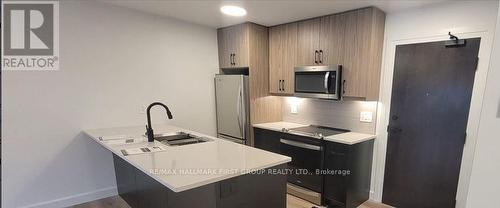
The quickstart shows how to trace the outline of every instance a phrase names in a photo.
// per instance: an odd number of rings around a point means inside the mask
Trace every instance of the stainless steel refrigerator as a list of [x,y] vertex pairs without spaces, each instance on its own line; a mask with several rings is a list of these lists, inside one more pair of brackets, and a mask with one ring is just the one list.
[[224,139],[243,144],[247,144],[247,140],[249,137],[250,130],[249,109],[248,76],[244,75],[216,75],[215,78],[217,125],[217,129],[218,137]]

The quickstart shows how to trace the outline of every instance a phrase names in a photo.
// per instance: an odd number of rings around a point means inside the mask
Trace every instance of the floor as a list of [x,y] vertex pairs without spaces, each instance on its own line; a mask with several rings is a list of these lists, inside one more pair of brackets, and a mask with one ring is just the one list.
[[[111,197],[86,203],[69,207],[72,208],[131,208],[121,197],[117,196]],[[287,195],[287,208],[306,208],[317,207],[317,206],[301,199],[291,195]],[[368,201],[357,208],[390,208],[390,206],[385,205],[370,201]],[[321,206],[317,208],[322,208]]]

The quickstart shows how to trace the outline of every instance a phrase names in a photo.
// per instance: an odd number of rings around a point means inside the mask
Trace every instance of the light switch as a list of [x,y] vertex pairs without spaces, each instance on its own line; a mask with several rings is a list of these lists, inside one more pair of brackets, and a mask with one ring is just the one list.
[[360,121],[363,122],[371,123],[373,120],[373,113],[371,112],[361,112],[360,115]]

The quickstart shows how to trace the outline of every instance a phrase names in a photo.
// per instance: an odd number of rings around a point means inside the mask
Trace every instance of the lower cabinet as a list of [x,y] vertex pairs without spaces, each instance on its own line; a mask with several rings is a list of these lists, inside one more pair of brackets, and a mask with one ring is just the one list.
[[[326,141],[323,144],[323,174],[322,204],[334,207],[338,207],[355,208],[369,199],[372,164],[374,139],[367,141],[351,145]],[[284,137],[282,132],[263,129],[258,128],[254,128],[255,147],[280,154],[285,154],[280,151],[280,139]],[[293,160],[299,161],[305,158],[293,158],[290,167],[294,164]],[[311,164],[315,161],[310,161]]]
[[324,175],[324,191],[323,195],[325,204],[342,207],[350,208],[354,208],[365,202],[369,198],[372,163],[373,151],[373,145],[374,141],[372,140],[352,145],[348,145],[337,143],[327,142],[325,148],[325,171],[329,171]]
[[257,148],[265,150],[276,153],[280,153],[280,141],[282,133],[281,132],[263,129],[258,128],[254,128],[254,146]]
[[286,164],[275,166],[265,170],[263,174],[248,174],[221,181],[185,191],[179,192],[173,192],[165,186],[116,155],[113,155],[116,179],[119,195],[133,208],[193,208],[197,207],[210,208],[246,208],[263,207],[286,208],[286,175],[274,174],[269,174],[269,169],[283,169],[288,168]]

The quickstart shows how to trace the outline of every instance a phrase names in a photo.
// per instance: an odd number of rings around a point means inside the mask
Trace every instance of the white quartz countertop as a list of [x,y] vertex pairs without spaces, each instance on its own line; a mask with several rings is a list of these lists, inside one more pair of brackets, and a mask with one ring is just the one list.
[[[344,144],[351,145],[355,144],[374,139],[376,138],[376,135],[353,132],[348,132],[346,133],[345,133],[324,137],[324,140],[332,142],[335,142]],[[254,124],[253,126],[257,128],[267,129],[270,130],[278,131],[282,132],[283,128],[287,129],[307,126],[309,125],[286,122],[271,122],[273,123],[268,123]]]
[[[202,186],[255,171],[290,162],[292,158],[239,144],[191,131],[172,126],[164,125],[154,127],[155,134],[169,133],[181,131],[212,139],[214,141],[180,146],[170,146],[164,145],[156,141],[152,143],[145,141],[132,144],[113,144],[101,141],[99,137],[120,137],[125,136],[139,138],[143,135],[145,131],[144,126],[88,130],[84,131],[88,136],[104,147],[175,192],[179,192]],[[120,150],[138,147],[147,147],[160,146],[164,147],[164,151],[124,156]]]

